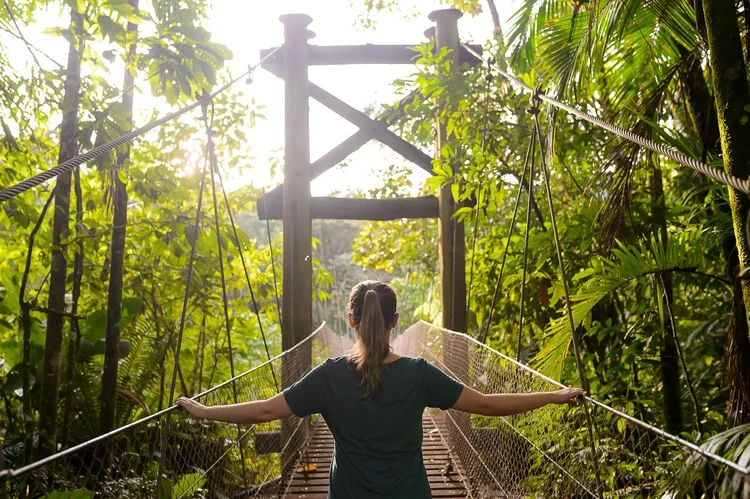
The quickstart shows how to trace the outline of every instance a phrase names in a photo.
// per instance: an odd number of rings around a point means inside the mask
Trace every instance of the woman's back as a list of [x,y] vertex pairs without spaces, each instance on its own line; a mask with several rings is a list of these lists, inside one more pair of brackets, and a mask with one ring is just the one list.
[[422,358],[401,357],[383,366],[380,381],[381,388],[373,397],[363,398],[362,380],[346,356],[326,361],[284,392],[287,403],[295,415],[302,417],[317,413],[322,414],[335,438],[335,449],[330,478],[330,497],[381,498],[430,498],[430,489],[421,455],[422,433],[422,415],[425,407],[449,408],[456,402],[463,388],[459,382],[449,377]]

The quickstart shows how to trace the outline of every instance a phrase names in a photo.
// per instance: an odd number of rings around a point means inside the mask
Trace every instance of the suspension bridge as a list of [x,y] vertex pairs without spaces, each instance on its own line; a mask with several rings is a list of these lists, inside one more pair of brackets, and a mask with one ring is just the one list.
[[[285,45],[263,51],[260,62],[226,85],[185,107],[0,192],[3,203],[64,173],[69,172],[198,107],[206,125],[206,158],[194,224],[197,231],[201,220],[205,185],[210,182],[220,259],[217,182],[223,193],[250,294],[255,298],[214,149],[211,115],[212,99],[261,67],[285,80],[285,178],[283,186],[263,196],[258,203],[259,218],[284,220],[282,335],[283,353],[272,358],[266,345],[267,361],[232,378],[194,397],[208,406],[268,398],[296,381],[327,358],[347,354],[353,339],[324,325],[312,329],[311,218],[375,219],[438,218],[440,230],[442,328],[420,321],[392,340],[396,354],[424,357],[458,380],[484,393],[520,393],[555,390],[563,386],[510,356],[485,345],[493,311],[482,330],[467,335],[467,295],[472,294],[473,260],[467,287],[463,224],[453,217],[458,207],[449,185],[441,187],[438,196],[407,199],[368,200],[310,197],[309,181],[332,167],[373,137],[431,173],[433,159],[388,129],[415,95],[407,96],[395,112],[372,119],[307,80],[309,65],[352,64],[413,64],[409,46],[379,46],[319,47],[308,44],[310,18],[303,15],[283,16]],[[552,406],[514,417],[479,417],[453,411],[425,411],[422,453],[434,497],[519,498],[525,497],[606,498],[635,497],[750,497],[750,471],[747,460],[739,463],[588,396],[578,410]],[[231,425],[195,420],[172,405],[166,409],[38,461],[0,471],[0,498],[53,497],[215,497],[220,498],[327,497],[328,472],[335,444],[321,417],[299,418],[254,425]],[[573,115],[747,194],[749,183],[649,139],[641,137],[537,91],[488,60],[488,76],[499,76],[530,95],[532,129],[508,235],[514,231],[524,191],[531,200],[537,174],[542,178],[559,267],[579,382],[588,386],[582,363],[556,221],[545,147],[538,116],[543,103]],[[309,155],[309,101],[312,97],[358,126],[358,131],[312,164]],[[455,69],[460,63],[481,64],[481,48],[460,43],[457,28],[458,10],[433,12],[434,28],[428,31],[437,49],[448,48]],[[174,401],[179,357],[195,253],[193,240],[169,400]],[[498,301],[510,241],[507,237],[492,304]],[[436,156],[450,139],[444,123],[437,121]],[[222,262],[222,293],[231,358],[231,333]],[[521,286],[522,304],[525,293],[525,268]],[[607,467],[598,466],[604,458],[614,461]],[[527,221],[533,204],[527,203]],[[528,222],[525,237],[528,250]]]

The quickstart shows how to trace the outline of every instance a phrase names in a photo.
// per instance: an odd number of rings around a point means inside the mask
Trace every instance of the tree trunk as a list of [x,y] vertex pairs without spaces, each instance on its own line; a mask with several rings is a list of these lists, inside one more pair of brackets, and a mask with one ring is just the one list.
[[[713,77],[714,92],[722,147],[725,170],[738,177],[745,178],[750,177],[750,143],[747,139],[748,127],[743,121],[747,121],[749,113],[745,108],[750,102],[742,45],[734,2],[730,0],[703,0],[704,11],[709,47],[709,56]],[[742,270],[750,267],[750,251],[745,225],[750,213],[750,197],[728,187],[739,265]],[[742,280],[743,301],[747,312],[750,303],[750,280]]]
[[745,55],[746,59],[750,59],[750,0],[743,0],[742,3],[743,7],[744,37],[744,43]]
[[[109,282],[105,339],[105,356],[102,383],[100,421],[100,433],[104,434],[114,429],[119,355],[119,345],[121,329],[122,311],[123,282],[126,236],[128,194],[126,188],[119,175],[122,167],[128,162],[130,155],[130,145],[125,145],[123,150],[119,151],[112,180],[114,186],[113,207],[113,226],[110,258],[111,262]],[[127,115],[128,129],[132,129],[133,96],[135,77],[132,61],[136,47],[135,40],[128,37],[129,47],[123,83],[124,93],[122,97],[123,106]],[[128,33],[137,33],[138,25],[129,22],[127,26]],[[129,0],[129,4],[137,10],[138,0]]]
[[[728,411],[728,420],[731,426],[750,422],[750,343],[745,305],[743,300],[741,282],[736,278],[740,269],[736,248],[736,241],[734,235],[730,233],[722,242],[723,253],[727,268],[727,277],[735,283],[732,293],[732,313],[725,354],[730,384],[730,401]],[[681,78],[697,135],[701,136],[704,162],[709,152],[719,153],[720,137],[715,104],[698,57],[681,46],[680,54],[686,58],[685,70],[681,71]],[[719,210],[726,213],[730,212],[731,208],[722,198],[718,198],[716,203]],[[696,2],[696,14],[700,20],[699,27],[704,27],[701,4]],[[750,13],[750,0],[744,0],[746,28]],[[747,44],[750,39],[745,33],[746,57],[748,57]],[[705,194],[696,198],[705,200]],[[709,180],[701,177],[707,184]]]
[[496,5],[494,0],[487,0],[488,5],[493,23],[494,29],[494,33],[497,34],[501,32],[501,27],[499,15]]
[[[58,392],[61,368],[61,350],[63,334],[64,317],[59,312],[64,312],[67,275],[67,264],[64,249],[61,245],[63,236],[69,229],[69,213],[71,178],[71,172],[58,175],[55,194],[55,209],[53,223],[53,246],[51,258],[51,266],[48,307],[50,311],[48,316],[44,358],[40,412],[39,444],[39,456],[44,457],[53,454],[56,450]],[[71,9],[71,29],[73,36],[70,44],[63,99],[61,109],[63,115],[60,136],[59,164],[75,156],[77,148],[76,141],[78,124],[77,115],[79,104],[81,55],[83,47],[83,38],[79,36],[82,31],[83,18],[81,14]]]
[[727,410],[727,421],[730,428],[750,422],[750,338],[748,330],[748,322],[742,294],[742,281],[737,276],[739,269],[739,263],[734,236],[724,239],[723,249],[725,257],[728,263],[727,268],[730,279],[734,281],[732,314],[725,355],[730,386],[730,398]]
[[703,162],[708,151],[717,152],[718,143],[720,138],[716,115],[716,109],[707,83],[704,75],[700,60],[695,54],[680,46],[680,52],[685,60],[685,69],[680,72],[680,78],[686,93],[688,106],[695,128],[696,135],[702,138],[703,145]]
[[[683,431],[683,417],[681,401],[681,391],[679,373],[679,362],[676,340],[676,333],[669,315],[665,311],[661,338],[660,353],[662,389],[663,417],[667,431],[678,436]],[[651,168],[651,190],[652,218],[660,233],[663,246],[668,244],[668,238],[662,173],[659,167],[650,158]],[[665,292],[656,297],[662,302],[661,308],[666,311],[672,309],[673,299],[673,277],[672,272],[666,271],[659,274]]]
[[[82,238],[77,237],[77,247],[74,258],[72,299],[71,312],[75,315],[71,319],[71,325],[69,333],[65,380],[63,385],[64,401],[63,427],[61,438],[63,451],[68,447],[68,441],[70,425],[70,419],[72,412],[75,372],[74,368],[78,349],[81,341],[81,334],[79,321],[77,317],[82,281],[84,270],[84,244]],[[83,209],[83,203],[80,176],[80,170],[77,166],[74,172],[74,182],[76,197],[76,228],[82,227]]]

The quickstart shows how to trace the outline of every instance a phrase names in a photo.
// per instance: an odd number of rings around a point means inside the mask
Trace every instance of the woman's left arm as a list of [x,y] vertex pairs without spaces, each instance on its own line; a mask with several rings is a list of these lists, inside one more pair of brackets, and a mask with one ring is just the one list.
[[194,400],[182,397],[177,400],[176,404],[182,407],[195,417],[201,419],[207,419],[231,423],[245,424],[262,423],[284,418],[293,414],[282,393],[265,400],[218,406],[206,406]]

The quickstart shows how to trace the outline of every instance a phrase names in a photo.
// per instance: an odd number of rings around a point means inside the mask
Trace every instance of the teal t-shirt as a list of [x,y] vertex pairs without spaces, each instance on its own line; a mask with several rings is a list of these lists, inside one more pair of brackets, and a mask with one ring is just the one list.
[[422,414],[426,407],[436,407],[444,410],[454,406],[464,386],[422,358],[402,357],[384,366],[381,377],[383,391],[375,398],[360,400],[359,378],[345,356],[327,360],[315,368],[302,379],[284,391],[285,398],[294,415],[302,417],[318,413],[322,415],[332,432],[335,442],[334,455],[330,472],[329,499],[373,499],[378,498],[401,499],[426,499],[432,497],[421,451],[422,439]]

